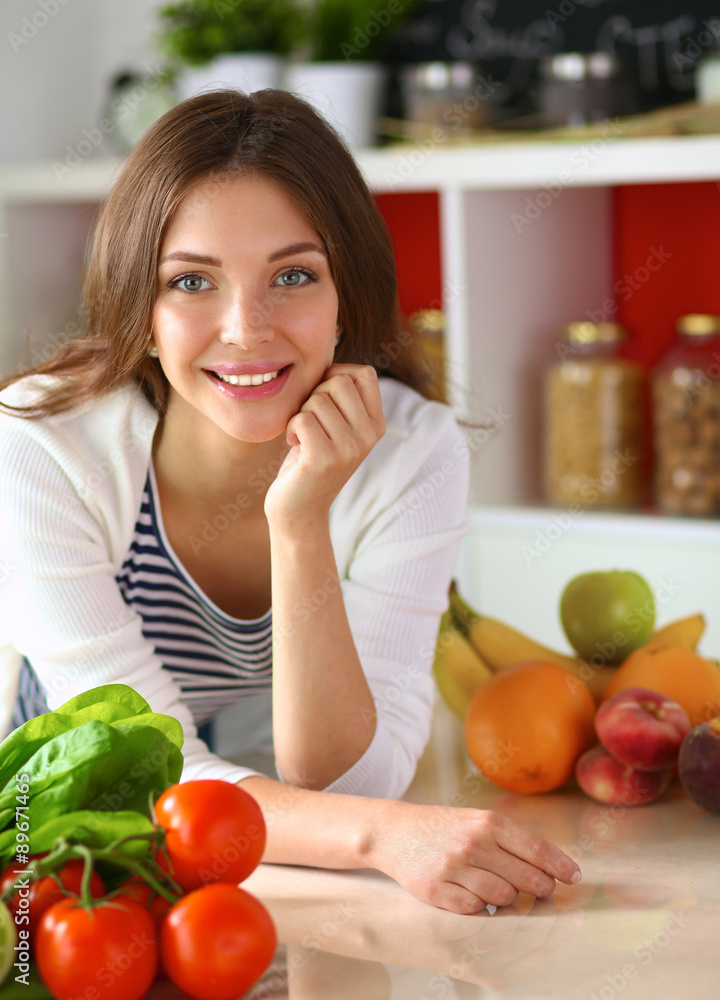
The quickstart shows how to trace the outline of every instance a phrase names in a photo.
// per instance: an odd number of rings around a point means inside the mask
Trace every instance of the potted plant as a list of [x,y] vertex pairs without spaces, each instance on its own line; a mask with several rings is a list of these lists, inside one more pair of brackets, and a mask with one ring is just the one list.
[[161,7],[158,11],[161,26],[157,38],[159,48],[175,75],[178,92],[181,99],[191,96],[210,86],[230,86],[246,92],[280,86],[283,60],[306,38],[307,23],[304,12],[297,0],[181,0]]
[[382,5],[375,0],[312,0],[307,15],[306,60],[287,63],[285,69],[285,88],[308,100],[335,126],[351,147],[372,146],[376,137],[376,123],[380,113],[386,79],[386,69],[381,60],[389,37],[408,16],[417,0],[392,0]]

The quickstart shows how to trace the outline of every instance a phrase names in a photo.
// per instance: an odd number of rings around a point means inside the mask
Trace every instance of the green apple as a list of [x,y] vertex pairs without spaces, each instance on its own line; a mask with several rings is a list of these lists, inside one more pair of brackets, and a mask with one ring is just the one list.
[[17,942],[17,934],[14,920],[5,904],[0,901],[0,984],[4,981],[12,967],[15,959],[14,949]]
[[656,602],[650,585],[639,573],[628,570],[610,570],[584,573],[572,578],[565,587],[560,600],[560,619],[566,636],[573,649],[584,659],[599,665],[618,665],[633,651],[647,642],[653,633],[656,616]]

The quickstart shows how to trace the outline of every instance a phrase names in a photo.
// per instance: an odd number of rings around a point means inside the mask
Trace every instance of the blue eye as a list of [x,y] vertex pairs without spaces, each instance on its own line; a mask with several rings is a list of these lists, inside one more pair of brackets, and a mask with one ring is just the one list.
[[209,286],[210,282],[208,280],[196,274],[186,274],[178,277],[169,283],[170,288],[180,287],[183,291],[190,292],[200,291],[202,289],[196,285],[196,287],[189,287],[188,285],[184,285],[185,282],[192,282],[199,283],[206,282]]
[[[316,282],[318,279],[311,271],[301,268],[293,268],[280,275],[276,281],[280,283],[283,288],[300,287],[310,281]],[[300,278],[306,279],[301,281]]]

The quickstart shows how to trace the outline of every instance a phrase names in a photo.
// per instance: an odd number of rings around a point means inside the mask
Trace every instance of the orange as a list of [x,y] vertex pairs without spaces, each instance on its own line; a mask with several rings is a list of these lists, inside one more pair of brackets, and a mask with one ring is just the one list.
[[630,654],[621,665],[603,693],[603,701],[624,688],[639,686],[658,691],[674,700],[686,710],[693,727],[720,714],[720,670],[715,663],[680,645],[661,645],[651,642]]
[[477,768],[494,784],[509,791],[524,793],[544,792],[559,788],[572,777],[578,757],[597,740],[594,729],[595,701],[585,685],[556,663],[539,660],[526,660],[510,666],[487,680],[474,694],[467,711],[465,723],[465,742],[468,755]]

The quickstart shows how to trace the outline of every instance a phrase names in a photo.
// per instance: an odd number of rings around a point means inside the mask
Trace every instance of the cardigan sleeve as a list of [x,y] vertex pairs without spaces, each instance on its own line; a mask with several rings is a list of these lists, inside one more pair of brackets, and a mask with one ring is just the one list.
[[28,659],[44,688],[50,710],[89,688],[110,683],[126,683],[146,699],[154,711],[174,716],[182,724],[184,733],[182,780],[217,777],[234,782],[257,772],[234,765],[211,753],[199,738],[189,709],[181,703],[179,688],[142,633],[140,617],[126,604],[113,575],[108,526],[98,514],[92,515],[61,456],[62,447],[53,448],[53,437],[23,417],[3,417],[0,424],[0,581],[0,647],[9,645]]
[[373,474],[382,481],[382,501],[360,531],[341,589],[355,645],[375,703],[377,722],[373,741],[356,764],[327,787],[325,791],[382,798],[399,798],[406,792],[429,737],[435,693],[432,665],[441,616],[447,607],[449,587],[461,541],[468,531],[469,449],[449,407],[425,403],[423,421],[393,449],[396,458],[387,465],[380,461]]

